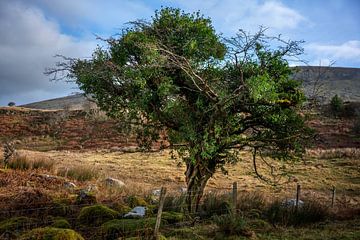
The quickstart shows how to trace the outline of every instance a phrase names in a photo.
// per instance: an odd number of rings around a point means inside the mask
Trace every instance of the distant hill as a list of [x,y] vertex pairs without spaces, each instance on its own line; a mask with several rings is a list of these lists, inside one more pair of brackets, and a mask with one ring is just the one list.
[[[297,80],[302,81],[305,93],[307,96],[311,96],[313,91],[315,81],[317,81],[321,86],[322,103],[326,103],[337,93],[344,101],[355,101],[360,102],[360,68],[323,67],[313,66],[302,66],[295,68],[299,71],[292,77]],[[22,105],[22,107],[37,109],[48,109],[50,110],[61,109],[80,110],[86,108],[94,108],[95,104],[87,99],[84,94],[77,94],[66,97],[58,98]]]
[[353,101],[360,102],[360,68],[353,68],[331,67],[307,66],[303,66],[299,67],[296,67],[299,71],[292,76],[297,80],[301,80],[302,81],[305,93],[307,96],[311,96],[316,82],[321,86],[321,95],[323,103],[327,103],[335,94],[339,95],[343,100],[348,101]]
[[85,108],[94,107],[96,103],[89,101],[87,97],[83,94],[74,94],[76,95],[72,95],[64,97],[46,100],[27,104],[19,106],[22,107],[36,109],[42,109],[53,110],[62,109],[77,110],[81,110]]

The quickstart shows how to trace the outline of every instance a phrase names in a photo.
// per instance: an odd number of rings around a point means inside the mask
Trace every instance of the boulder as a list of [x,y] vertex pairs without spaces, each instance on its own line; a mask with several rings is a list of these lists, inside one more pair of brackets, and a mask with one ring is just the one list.
[[145,217],[146,213],[146,207],[140,206],[136,206],[138,207],[133,208],[131,211],[124,215],[124,218],[141,218]]
[[125,183],[122,181],[118,179],[109,177],[104,180],[106,186],[110,187],[114,187],[121,188],[125,186]]

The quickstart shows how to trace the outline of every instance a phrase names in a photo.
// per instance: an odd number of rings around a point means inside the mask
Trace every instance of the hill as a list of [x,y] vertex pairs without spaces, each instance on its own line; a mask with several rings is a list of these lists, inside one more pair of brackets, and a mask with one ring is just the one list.
[[[304,89],[306,96],[310,97],[315,94],[319,97],[322,103],[327,103],[335,94],[339,95],[344,101],[349,101],[360,102],[360,68],[327,67],[311,66],[302,66],[300,67],[296,67],[299,71],[292,76],[297,80],[302,81]],[[317,90],[318,94],[316,94]]]
[[59,110],[57,109],[78,110],[82,110],[85,108],[95,107],[95,103],[91,102],[84,94],[74,94],[76,95],[72,95],[64,97],[51,99],[22,105],[20,107],[36,109]]

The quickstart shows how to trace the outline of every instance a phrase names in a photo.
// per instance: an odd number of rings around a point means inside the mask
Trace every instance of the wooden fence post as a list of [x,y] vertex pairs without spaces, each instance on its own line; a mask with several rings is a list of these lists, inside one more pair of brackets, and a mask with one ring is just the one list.
[[335,204],[336,190],[335,186],[333,186],[332,193],[331,203],[331,207],[334,207]]
[[160,227],[161,219],[162,212],[165,199],[166,192],[166,188],[164,187],[162,187],[161,190],[159,204],[159,206],[157,214],[156,222],[154,232],[154,238],[157,239],[159,238],[158,232]]
[[233,185],[232,195],[233,207],[233,214],[236,214],[237,202],[237,194],[238,190],[237,186],[237,182],[234,182]]
[[296,197],[296,203],[295,207],[296,205],[296,211],[298,209],[299,205],[300,194],[301,188],[300,184],[297,184]]

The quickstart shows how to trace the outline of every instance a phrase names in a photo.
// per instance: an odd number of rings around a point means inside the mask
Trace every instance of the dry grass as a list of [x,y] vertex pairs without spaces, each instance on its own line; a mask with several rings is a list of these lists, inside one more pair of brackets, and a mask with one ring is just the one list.
[[307,151],[308,156],[320,159],[333,159],[337,158],[340,159],[344,158],[355,159],[360,159],[360,148],[335,148],[331,149],[312,149]]
[[49,171],[53,170],[54,165],[54,161],[50,159],[43,156],[35,157],[37,158],[32,158],[22,154],[15,154],[17,155],[13,156],[9,162],[7,167],[11,169],[23,170],[36,169],[41,169]]
[[[97,196],[102,201],[108,198],[114,199],[119,196],[134,195],[147,195],[153,190],[167,187],[169,193],[180,193],[180,189],[186,186],[184,178],[185,165],[179,166],[178,161],[172,160],[168,151],[149,153],[136,153],[96,152],[92,151],[78,152],[56,151],[46,152],[24,151],[23,153],[32,158],[42,156],[55,160],[57,169],[63,169],[60,175],[65,176],[65,169],[71,166],[77,166],[74,175],[86,175],[85,179],[91,179],[93,185],[96,178],[99,189]],[[337,158],[327,159],[320,155],[318,151],[310,152],[304,161],[292,163],[274,163],[277,169],[281,168],[289,174],[282,179],[280,186],[273,187],[256,178],[252,168],[251,155],[245,152],[241,152],[242,161],[235,165],[227,165],[228,175],[223,175],[220,171],[215,173],[208,183],[205,192],[231,192],[232,183],[236,181],[238,185],[239,195],[251,192],[262,192],[270,201],[276,197],[289,198],[295,198],[296,183],[302,184],[302,198],[315,197],[330,204],[330,199],[332,186],[336,186],[338,199],[346,195],[352,205],[360,204],[360,189],[359,158]],[[116,190],[103,188],[100,180],[106,177],[117,178],[126,184],[125,188]],[[258,168],[264,176],[269,176],[269,170],[260,161]],[[73,175],[68,172],[67,177]],[[91,177],[94,173],[98,177]]]
[[57,171],[57,175],[67,178],[68,178],[83,182],[88,181],[90,181],[96,179],[99,175],[98,171],[94,168],[85,166],[74,166],[76,167],[66,168],[68,167],[58,169]]

